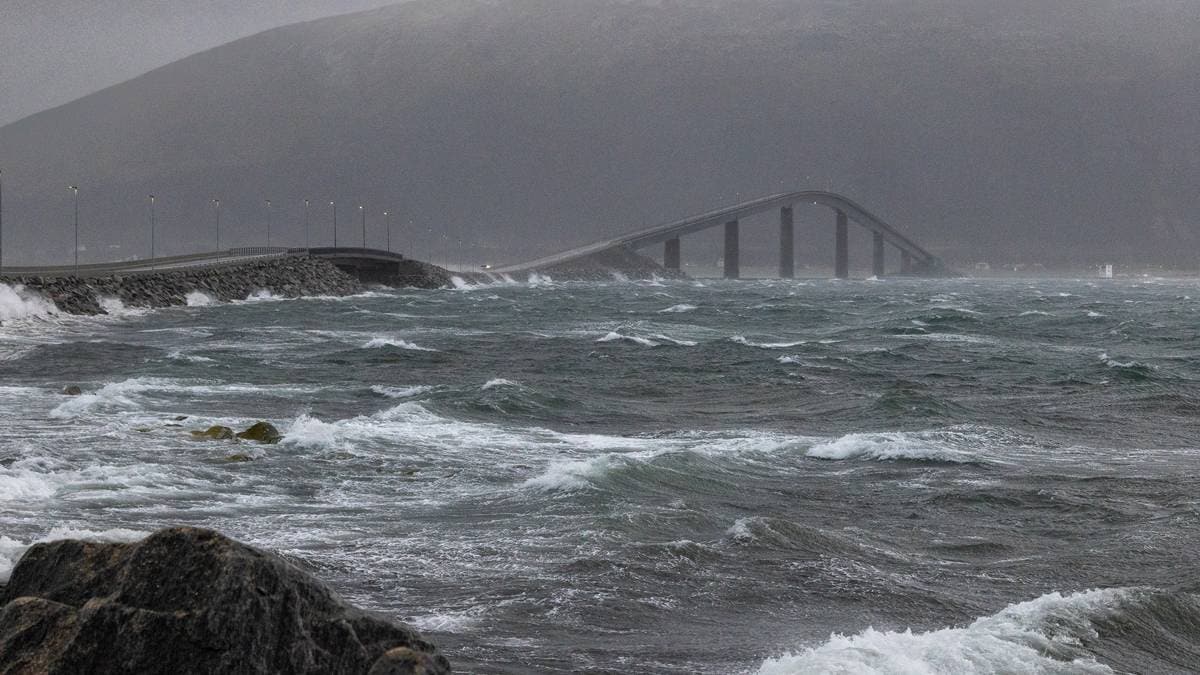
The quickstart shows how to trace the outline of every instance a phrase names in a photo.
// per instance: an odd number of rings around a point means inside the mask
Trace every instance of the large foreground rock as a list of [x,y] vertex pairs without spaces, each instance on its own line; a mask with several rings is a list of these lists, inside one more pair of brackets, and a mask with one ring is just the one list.
[[23,673],[258,673],[365,674],[377,665],[381,672],[435,675],[451,672],[447,660],[413,630],[386,618],[347,605],[322,583],[274,555],[246,546],[212,531],[193,528],[165,529],[136,544],[100,544],[68,540],[36,545],[19,562],[7,587],[0,591],[0,674]]

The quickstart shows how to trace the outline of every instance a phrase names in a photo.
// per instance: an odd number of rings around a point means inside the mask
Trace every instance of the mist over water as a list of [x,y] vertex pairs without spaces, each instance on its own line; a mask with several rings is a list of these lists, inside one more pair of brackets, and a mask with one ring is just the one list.
[[[1200,288],[1194,280],[557,283],[541,277],[535,284],[507,283],[426,292],[380,290],[350,298],[283,301],[267,296],[227,305],[196,296],[191,307],[90,318],[60,316],[23,290],[0,286],[0,580],[31,542],[70,535],[124,541],[169,524],[202,525],[283,554],[359,604],[412,622],[438,644],[460,672],[542,673],[611,670],[652,673],[963,672],[1180,672],[1200,661],[1200,600],[1195,593],[1200,385]],[[286,434],[274,447],[194,440],[188,432],[216,424],[242,428],[265,418]],[[57,393],[69,383],[84,388],[80,398]]]

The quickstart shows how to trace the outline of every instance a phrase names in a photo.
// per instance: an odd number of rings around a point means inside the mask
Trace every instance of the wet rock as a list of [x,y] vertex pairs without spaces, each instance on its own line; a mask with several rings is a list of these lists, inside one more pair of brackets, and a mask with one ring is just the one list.
[[61,394],[68,396],[79,396],[83,394],[82,390],[79,386],[75,385],[68,385],[62,389]]
[[230,463],[243,463],[253,461],[253,458],[248,455],[244,453],[238,453],[226,457],[223,461]]
[[367,675],[429,675],[440,672],[438,669],[440,665],[434,656],[427,653],[415,651],[406,647],[398,647],[388,651],[375,662]]
[[203,431],[192,431],[192,435],[197,438],[206,438],[216,440],[229,440],[235,438],[235,434],[231,428],[223,426],[213,426]]
[[244,431],[236,434],[237,438],[254,441],[266,444],[274,444],[279,442],[283,437],[272,424],[265,422],[258,422]]
[[451,672],[448,663],[433,646],[408,626],[346,604],[321,582],[279,557],[239,543],[208,529],[178,528],[161,531],[134,544],[98,544],[69,540],[38,544],[28,550],[14,570],[8,586],[0,590],[0,673],[43,673],[49,675],[73,673],[252,673],[359,674],[369,672],[440,675]]
[[189,419],[189,416],[185,415],[180,415],[173,418],[173,421],[179,422],[182,421]]

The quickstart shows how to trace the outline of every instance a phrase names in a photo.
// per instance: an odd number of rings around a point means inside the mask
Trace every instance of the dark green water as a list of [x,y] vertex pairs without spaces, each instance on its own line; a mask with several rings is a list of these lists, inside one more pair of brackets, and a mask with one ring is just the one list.
[[[0,575],[30,542],[65,534],[124,540],[170,523],[208,526],[291,557],[355,602],[413,622],[439,644],[461,672],[807,673],[812,672],[1186,672],[1200,661],[1200,598],[1195,594],[1199,533],[1200,281],[955,281],[528,284],[426,292],[385,291],[347,299],[270,300],[88,318],[47,316],[10,288],[0,293],[0,474]],[[261,418],[277,423],[287,438],[266,448],[193,440],[187,432],[214,424],[244,427]],[[59,396],[64,384],[81,384],[83,397]],[[238,451],[253,455],[251,463],[225,461]]]

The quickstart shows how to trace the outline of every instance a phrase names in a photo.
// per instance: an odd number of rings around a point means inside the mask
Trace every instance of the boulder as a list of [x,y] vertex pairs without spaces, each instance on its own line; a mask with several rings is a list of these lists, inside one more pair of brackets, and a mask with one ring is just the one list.
[[275,426],[266,422],[258,422],[245,430],[236,434],[237,438],[255,441],[260,443],[271,444],[278,443],[283,437]]
[[203,431],[191,431],[192,435],[197,438],[205,438],[217,440],[229,440],[235,438],[235,434],[231,428],[223,426],[213,426]]
[[62,389],[61,394],[68,396],[79,396],[83,394],[82,390],[79,386],[75,385],[68,385]]
[[440,675],[451,672],[447,660],[415,631],[384,616],[350,607],[319,581],[275,555],[239,543],[213,531],[195,528],[175,528],[160,531],[137,543],[88,543],[72,540],[38,544],[28,550],[14,570],[8,586],[0,590],[0,675],[31,673],[62,675],[69,673],[235,673],[360,674],[370,672]]

